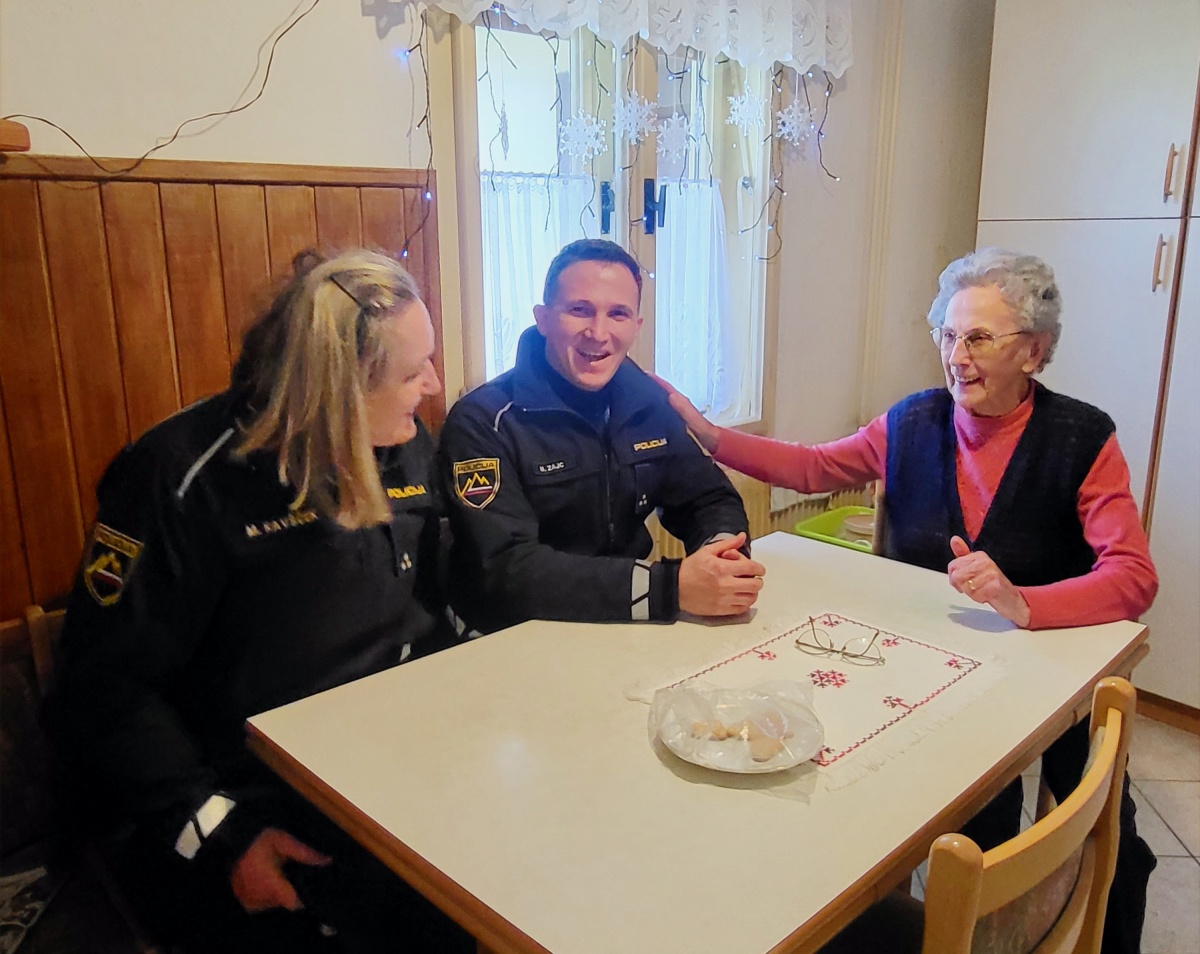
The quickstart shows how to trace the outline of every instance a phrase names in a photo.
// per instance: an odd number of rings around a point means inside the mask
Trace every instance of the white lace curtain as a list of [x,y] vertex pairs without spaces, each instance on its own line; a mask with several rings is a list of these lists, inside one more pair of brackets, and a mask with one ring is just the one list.
[[519,334],[533,322],[532,305],[542,301],[542,282],[552,259],[563,246],[576,238],[597,237],[599,221],[590,206],[594,187],[591,177],[484,172],[481,177],[482,214],[484,259],[485,367],[487,380],[514,366]]
[[749,307],[733,310],[728,279],[725,217],[719,182],[711,179],[672,180],[668,188],[668,215],[656,238],[655,327],[655,369],[713,419],[721,421],[744,420],[754,417],[757,383],[744,325],[750,321]]
[[621,46],[636,35],[645,38],[653,47],[671,55],[685,46],[710,55],[723,54],[748,67],[769,68],[776,62],[797,70],[824,69],[837,78],[853,63],[850,0],[410,0],[418,8],[436,6],[470,23],[487,9],[502,9],[511,19],[535,31],[548,31],[565,38],[584,25],[605,40]]

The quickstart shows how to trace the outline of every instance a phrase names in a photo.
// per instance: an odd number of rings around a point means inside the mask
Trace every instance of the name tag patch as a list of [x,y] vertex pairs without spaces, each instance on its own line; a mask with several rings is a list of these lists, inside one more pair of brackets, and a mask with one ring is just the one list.
[[417,485],[407,485],[403,487],[390,487],[386,489],[387,496],[391,499],[405,499],[417,496],[421,496],[427,493],[425,485],[421,484]]
[[317,520],[317,514],[315,509],[304,509],[290,512],[284,516],[277,519],[267,520],[256,523],[245,524],[245,534],[247,538],[254,538],[309,524]]
[[550,474],[565,470],[567,465],[565,459],[560,461],[538,464],[536,468],[539,474]]

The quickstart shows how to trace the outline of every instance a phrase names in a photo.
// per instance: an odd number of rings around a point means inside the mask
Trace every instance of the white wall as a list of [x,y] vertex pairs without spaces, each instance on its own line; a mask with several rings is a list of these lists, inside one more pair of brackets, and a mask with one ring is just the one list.
[[[305,0],[205,0],[0,0],[0,116],[16,112],[40,115],[63,126],[94,156],[136,156],[171,134],[183,119],[235,106],[268,50],[262,42],[310,4]],[[324,0],[279,42],[263,98],[243,112],[216,122],[192,124],[175,143],[154,155],[159,158],[361,166],[424,167],[429,155],[424,132],[409,136],[415,104],[423,113],[424,88],[416,56],[406,64],[395,55],[414,41],[413,23],[403,24],[379,41],[373,19],[364,17],[356,0]],[[78,151],[64,136],[43,124],[27,121],[35,153],[78,155]],[[259,68],[252,90],[259,87],[263,70]]]
[[973,248],[990,54],[993,3],[937,0],[883,0],[853,4],[855,63],[835,86],[824,143],[826,166],[842,180],[834,183],[813,163],[789,165],[786,180],[773,434],[786,439],[816,442],[844,436],[912,391],[942,383],[937,356],[928,341],[924,316],[936,290],[936,276],[949,261]]

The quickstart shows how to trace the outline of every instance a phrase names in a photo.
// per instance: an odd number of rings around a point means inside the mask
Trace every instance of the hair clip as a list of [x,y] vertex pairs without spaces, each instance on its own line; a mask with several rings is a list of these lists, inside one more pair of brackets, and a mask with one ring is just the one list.
[[364,313],[370,310],[370,306],[362,302],[342,283],[337,274],[329,275],[329,280],[333,283],[349,297],[358,307]]

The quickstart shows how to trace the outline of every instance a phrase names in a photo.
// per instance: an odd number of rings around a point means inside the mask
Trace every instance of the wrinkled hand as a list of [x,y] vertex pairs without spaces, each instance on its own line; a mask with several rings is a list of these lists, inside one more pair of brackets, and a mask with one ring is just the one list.
[[711,454],[715,454],[719,441],[719,428],[708,421],[683,394],[679,392],[666,380],[656,375],[649,375],[667,392],[670,405],[681,417],[690,431],[694,434],[704,448]]
[[972,551],[964,539],[956,535],[951,538],[950,545],[955,557],[948,565],[947,571],[950,584],[959,592],[965,594],[975,601],[988,604],[1000,614],[1022,628],[1028,627],[1031,616],[1030,608],[1021,593],[1007,578],[992,559],[984,551]]
[[284,864],[293,861],[308,865],[328,865],[332,859],[299,841],[291,835],[279,829],[266,828],[251,844],[234,865],[231,874],[231,887],[240,904],[249,914],[276,908],[283,908],[292,911],[300,910],[303,905],[295,889],[282,872]]
[[679,569],[679,606],[682,611],[699,616],[732,616],[745,612],[753,605],[763,585],[765,566],[743,555],[738,549],[746,543],[746,534],[741,532],[737,536],[707,544],[683,560]]

